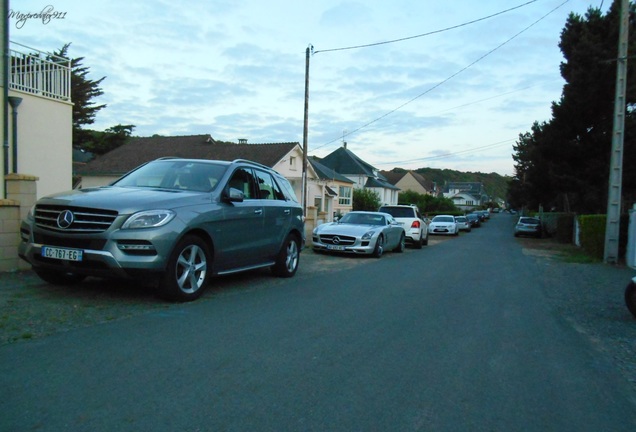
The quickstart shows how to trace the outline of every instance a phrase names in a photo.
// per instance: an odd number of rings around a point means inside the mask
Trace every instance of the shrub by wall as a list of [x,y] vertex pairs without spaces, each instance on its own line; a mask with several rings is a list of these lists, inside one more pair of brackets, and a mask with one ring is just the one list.
[[578,217],[580,229],[579,239],[580,238],[581,247],[589,256],[603,261],[604,255],[606,219],[606,215],[602,215],[582,215]]
[[551,212],[549,213],[545,213],[537,214],[537,217],[541,217],[544,233],[549,236],[553,237],[558,241],[562,243],[573,243],[574,218],[577,217],[572,213],[557,213]]

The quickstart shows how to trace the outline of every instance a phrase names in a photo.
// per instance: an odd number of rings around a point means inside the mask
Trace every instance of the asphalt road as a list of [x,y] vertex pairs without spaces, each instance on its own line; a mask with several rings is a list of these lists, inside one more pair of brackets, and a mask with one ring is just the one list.
[[303,272],[290,280],[256,276],[239,279],[240,289],[230,284],[197,302],[171,307],[19,343],[0,346],[0,431],[459,431],[636,431],[636,404],[634,390],[607,357],[563,319],[547,301],[545,272],[511,235],[510,218],[500,214],[479,229],[458,237],[434,241],[425,248],[375,259],[338,257],[344,268],[332,264],[323,271]]

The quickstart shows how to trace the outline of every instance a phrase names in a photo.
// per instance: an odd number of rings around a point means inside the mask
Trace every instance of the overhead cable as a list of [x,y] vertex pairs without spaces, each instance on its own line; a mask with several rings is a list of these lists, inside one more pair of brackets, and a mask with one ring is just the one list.
[[[402,104],[379,117],[347,133],[345,136],[351,135],[385,118],[391,114],[399,110],[425,95],[436,89],[476,64],[488,56],[501,48],[517,37],[525,32],[556,11],[571,0],[566,0],[538,19],[496,47],[487,52],[469,64],[433,86]],[[326,146],[345,137],[341,136],[330,141],[314,149],[315,150]]]
[[459,28],[485,20],[525,6],[535,2],[538,0],[532,0],[525,3],[491,15],[474,20],[461,24],[430,32],[398,39],[373,43],[354,46],[329,49],[312,51],[315,54],[323,52],[330,52],[364,48],[399,42],[431,35]]

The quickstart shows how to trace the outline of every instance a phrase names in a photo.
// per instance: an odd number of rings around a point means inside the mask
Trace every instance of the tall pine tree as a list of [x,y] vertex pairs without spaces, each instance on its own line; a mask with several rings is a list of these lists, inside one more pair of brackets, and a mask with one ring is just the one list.
[[[610,157],[613,127],[614,98],[617,62],[618,28],[620,1],[615,1],[605,16],[598,8],[589,8],[585,16],[570,14],[562,33],[559,46],[565,59],[560,68],[565,83],[560,101],[552,104],[552,117],[550,121],[541,125],[535,123],[531,133],[521,135],[514,149],[515,173],[510,185],[509,198],[512,204],[537,209],[540,204],[545,208],[584,213],[604,213],[606,208]],[[630,205],[635,195],[636,171],[632,168],[636,163],[633,140],[636,130],[636,120],[631,110],[636,101],[635,68],[629,66],[625,134],[624,171],[623,190],[626,204]],[[632,19],[630,23],[630,53],[636,46],[636,38]],[[632,3],[630,10],[633,18],[635,8]]]
[[[97,80],[92,80],[88,78],[89,68],[82,65],[83,57],[71,59],[71,99],[73,103],[73,145],[77,147],[81,147],[83,139],[86,135],[88,131],[83,130],[82,126],[89,125],[94,123],[97,112],[106,107],[106,104],[96,105],[93,103],[93,99],[103,94],[100,84],[107,77],[103,77]],[[69,43],[62,47],[59,51],[52,53],[56,56],[68,59],[68,50],[71,44]]]

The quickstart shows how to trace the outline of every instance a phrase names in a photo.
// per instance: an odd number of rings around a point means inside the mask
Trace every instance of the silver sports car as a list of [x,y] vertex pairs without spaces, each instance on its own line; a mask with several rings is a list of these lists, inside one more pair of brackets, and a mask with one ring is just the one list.
[[363,254],[372,255],[379,258],[385,251],[390,250],[398,252],[403,252],[405,248],[405,231],[402,224],[398,222],[388,213],[359,211],[354,211],[348,213],[337,222],[322,224],[314,229],[312,238],[313,242],[313,250],[317,252],[325,251],[341,253]]

